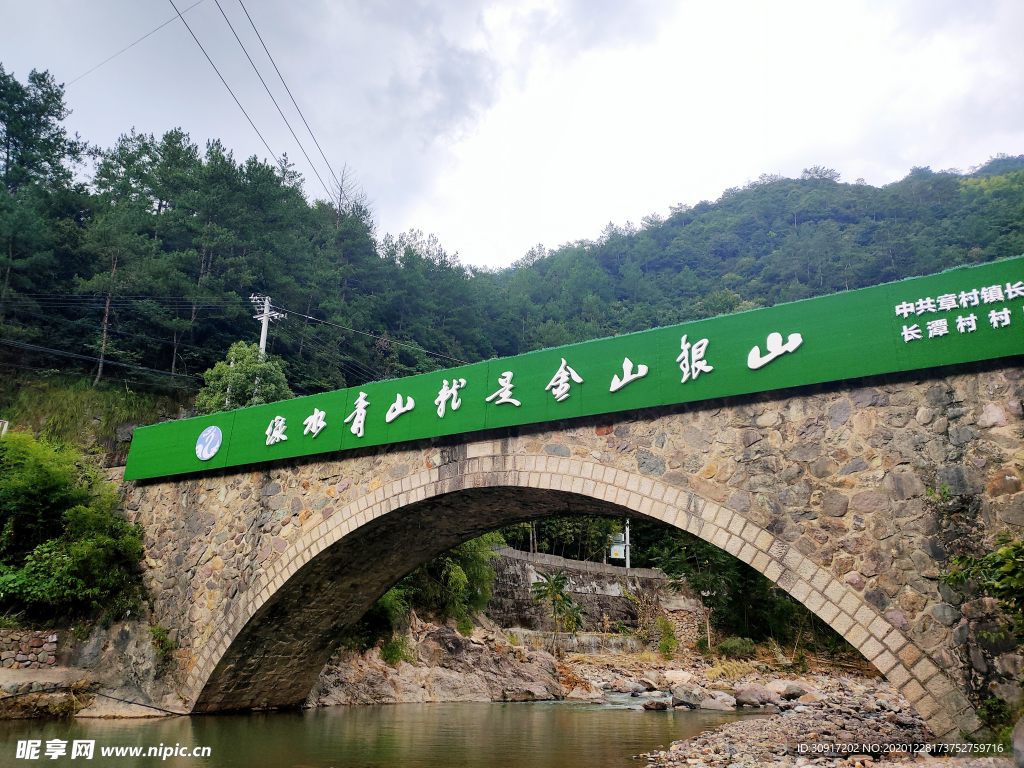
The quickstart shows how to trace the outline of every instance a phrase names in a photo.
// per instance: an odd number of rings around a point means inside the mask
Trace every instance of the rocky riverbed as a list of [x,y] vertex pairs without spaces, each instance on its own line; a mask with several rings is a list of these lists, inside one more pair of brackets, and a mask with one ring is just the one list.
[[736,702],[773,694],[782,701],[772,707],[772,717],[739,721],[687,741],[673,742],[669,747],[640,755],[649,768],[680,766],[702,768],[766,768],[770,766],[821,766],[825,768],[866,768],[883,761],[889,768],[930,765],[958,768],[1013,768],[1011,755],[940,758],[919,751],[922,745],[933,743],[934,737],[904,698],[881,681],[819,676],[792,679],[777,679],[760,682],[749,678],[733,686]]

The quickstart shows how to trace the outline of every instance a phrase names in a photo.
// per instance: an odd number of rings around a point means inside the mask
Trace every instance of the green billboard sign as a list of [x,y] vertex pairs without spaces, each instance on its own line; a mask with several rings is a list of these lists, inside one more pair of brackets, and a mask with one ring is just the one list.
[[139,480],[433,437],[782,389],[789,387],[1004,357],[1024,353],[1024,261],[1022,257],[736,314],[477,363],[471,365],[137,429],[128,456],[125,480]]

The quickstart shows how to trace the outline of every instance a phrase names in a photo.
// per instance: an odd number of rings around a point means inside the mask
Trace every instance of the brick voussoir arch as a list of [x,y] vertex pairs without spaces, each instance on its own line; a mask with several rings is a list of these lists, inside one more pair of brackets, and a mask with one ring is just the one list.
[[261,576],[255,588],[237,602],[196,656],[188,669],[183,694],[194,705],[234,638],[285,582],[320,553],[373,520],[392,511],[429,498],[472,488],[516,487],[560,491],[604,501],[683,529],[734,555],[783,588],[847,639],[908,698],[938,738],[956,738],[960,732],[973,733],[981,726],[968,700],[926,654],[868,603],[830,573],[751,520],[699,494],[655,479],[592,461],[552,456],[519,455],[503,451],[507,441],[485,441],[465,445],[465,458],[389,482],[352,501],[325,520],[310,526]]

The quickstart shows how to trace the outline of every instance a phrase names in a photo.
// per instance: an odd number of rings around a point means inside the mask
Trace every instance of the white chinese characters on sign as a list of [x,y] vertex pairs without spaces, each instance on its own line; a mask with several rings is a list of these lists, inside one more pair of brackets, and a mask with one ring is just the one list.
[[918,340],[922,339],[922,331],[919,325],[915,324],[909,327],[904,324],[902,331],[903,340],[908,343],[913,340]]
[[928,337],[932,338],[949,334],[948,333],[948,322],[946,318],[939,319],[926,322],[926,324],[928,331]]
[[285,434],[286,426],[286,418],[279,416],[275,416],[268,426],[265,432],[267,437],[265,445],[270,446],[288,439]]
[[987,287],[983,287],[980,292],[982,303],[994,303],[1004,301],[1002,286],[997,285]]
[[364,437],[364,430],[366,415],[366,411],[369,403],[365,392],[360,391],[357,399],[354,405],[354,410],[344,421],[345,424],[352,422],[350,432],[360,438]]
[[977,317],[973,313],[966,317],[960,316],[957,317],[957,329],[959,333],[970,333],[977,330]]
[[1010,323],[1010,311],[1008,308],[1004,308],[998,311],[992,310],[989,314],[989,321],[993,328],[999,328],[1008,326]]
[[[1013,283],[1007,282],[1003,285],[994,285],[940,295],[934,300],[927,296],[914,302],[905,301],[895,306],[896,314],[905,319],[912,315],[920,315],[925,312],[947,312],[962,308],[979,307],[983,304],[992,304],[1024,297],[1024,280]],[[1011,312],[1009,308],[1004,307],[1000,309],[992,309],[988,314],[988,321],[995,330],[1010,326]],[[948,335],[950,331],[949,321],[944,318],[925,322],[929,339]],[[955,322],[958,334],[977,332],[977,316],[973,313],[966,316],[958,315]],[[901,332],[903,340],[907,342],[923,339],[923,331],[918,324],[908,326],[904,325]]]
[[492,402],[497,398],[495,405],[506,404],[512,404],[518,408],[522,403],[512,397],[512,391],[514,387],[512,383],[513,375],[512,371],[506,371],[499,377],[498,381],[500,389],[485,399],[486,402]]
[[386,423],[390,423],[403,414],[413,410],[415,406],[415,401],[411,396],[406,398],[406,401],[403,406],[403,396],[398,392],[395,402],[389,408],[385,417]]
[[303,423],[305,428],[303,433],[304,435],[312,433],[314,440],[318,435],[326,426],[325,419],[326,413],[314,407],[314,413],[305,419]]
[[562,357],[559,369],[546,387],[544,391],[551,391],[557,402],[562,402],[570,396],[570,380],[578,384],[584,383],[584,380],[567,363],[566,359]]
[[700,373],[710,373],[715,369],[704,360],[709,341],[705,338],[691,345],[688,341],[685,333],[681,339],[681,352],[676,359],[682,373],[681,383],[685,383],[689,380],[696,380]]
[[916,303],[916,314],[920,315],[927,311],[930,312],[936,312],[937,310],[935,302],[932,298],[928,297],[929,298],[919,299]]
[[784,354],[795,351],[802,343],[802,337],[800,333],[791,333],[784,344],[782,334],[774,332],[767,337],[766,344],[766,354],[762,357],[759,346],[755,346],[749,353],[747,363],[750,369],[757,370]]
[[617,374],[614,375],[610,386],[610,392],[617,392],[628,384],[647,375],[649,369],[647,365],[641,364],[637,366],[637,371],[633,373],[633,363],[627,356],[622,363],[623,375],[621,380]]
[[439,418],[444,418],[446,410],[446,404],[450,399],[452,412],[458,410],[462,403],[461,399],[458,395],[458,391],[466,386],[467,382],[464,378],[459,379],[453,379],[450,386],[447,379],[443,380],[443,386],[434,402],[437,407],[437,414]]

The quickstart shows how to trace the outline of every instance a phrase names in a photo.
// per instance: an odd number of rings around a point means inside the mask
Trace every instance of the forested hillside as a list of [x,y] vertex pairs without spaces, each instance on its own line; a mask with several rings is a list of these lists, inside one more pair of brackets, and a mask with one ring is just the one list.
[[676,205],[668,218],[646,217],[640,227],[608,225],[602,237],[547,250],[539,246],[510,268],[492,272],[468,267],[436,241],[415,231],[394,237],[376,231],[371,211],[357,198],[310,202],[295,172],[250,158],[241,161],[217,141],[200,147],[180,128],[157,137],[127,132],[113,148],[96,149],[66,135],[64,92],[47,73],[34,73],[23,84],[0,68],[0,170],[7,193],[0,196],[0,364],[8,371],[56,368],[97,375],[99,357],[104,358],[103,376],[196,389],[202,376],[235,341],[259,339],[249,294],[266,293],[288,317],[271,328],[269,350],[284,359],[290,386],[298,395],[400,375],[865,286],[1024,252],[1024,157],[999,156],[969,173],[914,168],[902,181],[880,188],[841,182],[835,170],[812,167],[798,180],[769,176],[692,207]]

